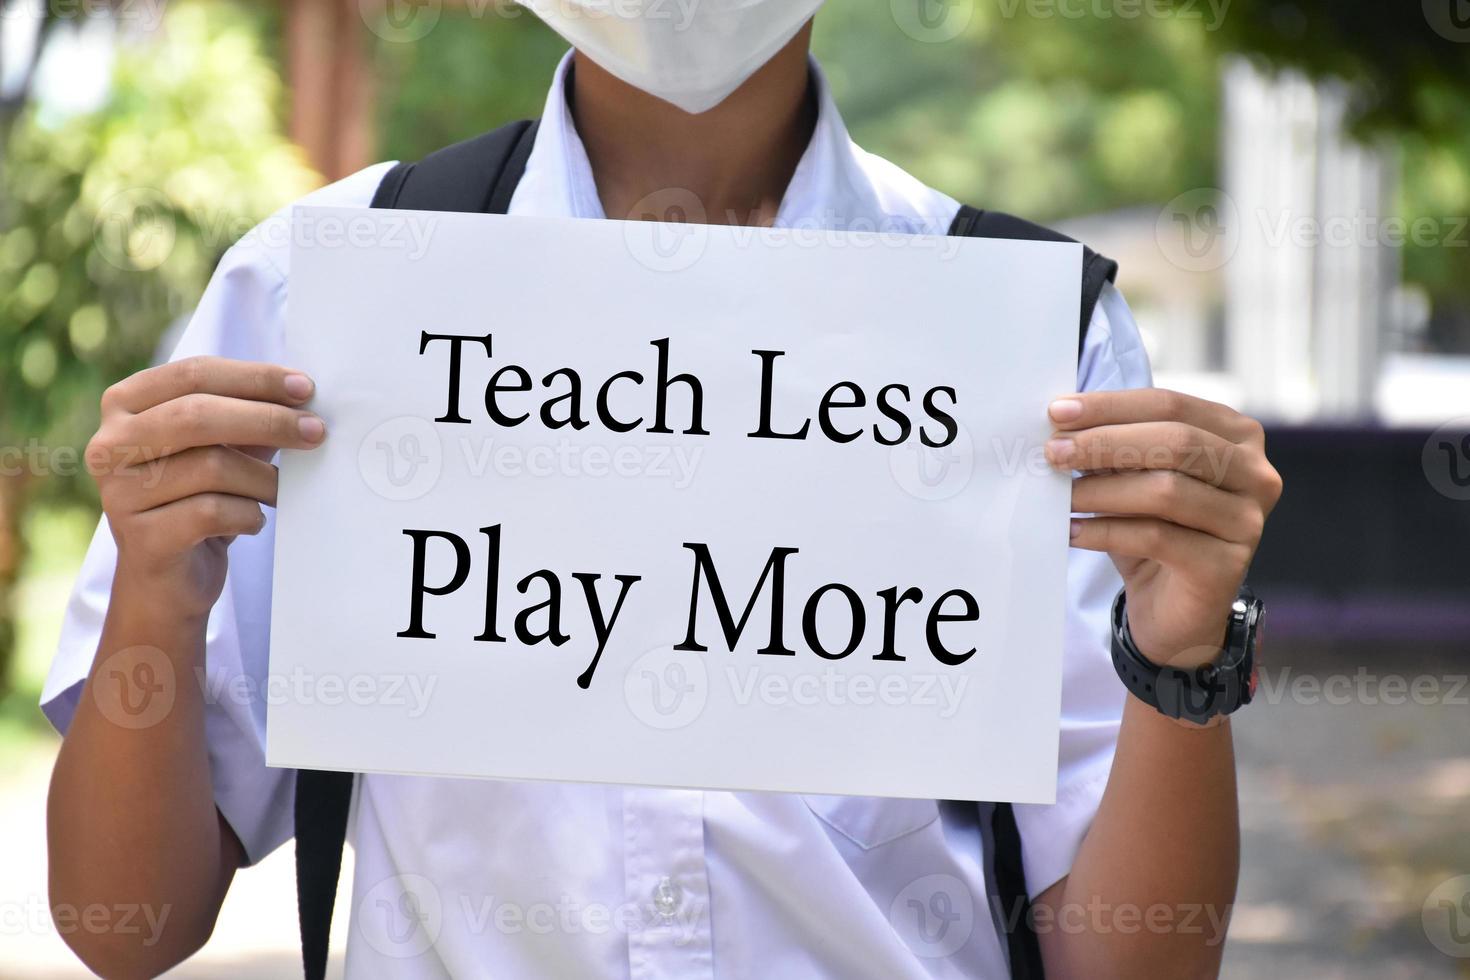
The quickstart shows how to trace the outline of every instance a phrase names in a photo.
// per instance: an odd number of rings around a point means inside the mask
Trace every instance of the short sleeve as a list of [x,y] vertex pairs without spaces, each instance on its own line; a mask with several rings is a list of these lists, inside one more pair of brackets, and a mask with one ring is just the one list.
[[[275,513],[265,508],[266,524],[258,535],[237,537],[230,546],[228,572],[222,593],[209,615],[203,671],[178,682],[199,684],[205,701],[205,724],[215,803],[242,843],[251,864],[292,837],[293,772],[265,766],[265,729]],[[237,359],[281,363],[284,356],[285,309],[290,237],[290,209],[284,209],[245,235],[222,259],[170,359],[209,354]],[[51,723],[65,734],[98,647],[116,565],[116,547],[104,516],[93,537],[65,611],[58,647],[42,692],[41,708]],[[302,202],[362,207],[368,203],[388,164],[379,164],[314,193]]]
[[[1057,798],[1053,805],[1017,805],[1013,808],[1021,835],[1027,887],[1032,898],[1069,873],[1074,858],[1098,808],[1110,772],[1126,694],[1113,669],[1109,649],[1109,619],[1113,598],[1123,583],[1108,555],[1073,549],[1068,561],[1068,604],[1064,635],[1063,674]],[[1152,386],[1149,361],[1136,324],[1120,292],[1110,284],[1105,287],[1091,321],[1079,363],[1078,391],[1117,390]]]

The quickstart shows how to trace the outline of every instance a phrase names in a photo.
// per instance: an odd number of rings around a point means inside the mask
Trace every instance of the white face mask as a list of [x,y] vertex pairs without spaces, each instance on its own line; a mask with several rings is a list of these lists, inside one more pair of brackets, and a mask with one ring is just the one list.
[[719,104],[782,48],[817,10],[823,0],[515,0],[532,11],[572,45],[604,69],[624,81],[695,115]]

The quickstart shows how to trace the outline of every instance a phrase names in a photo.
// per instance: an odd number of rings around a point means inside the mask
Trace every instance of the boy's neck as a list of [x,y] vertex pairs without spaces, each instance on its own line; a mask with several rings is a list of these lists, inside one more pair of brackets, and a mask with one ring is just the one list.
[[812,135],[817,109],[810,95],[807,56],[810,22],[786,46],[717,107],[693,116],[614,77],[577,51],[572,86],[572,109],[580,138],[585,145],[601,202],[609,218],[686,220],[718,224],[771,225],[787,185]]

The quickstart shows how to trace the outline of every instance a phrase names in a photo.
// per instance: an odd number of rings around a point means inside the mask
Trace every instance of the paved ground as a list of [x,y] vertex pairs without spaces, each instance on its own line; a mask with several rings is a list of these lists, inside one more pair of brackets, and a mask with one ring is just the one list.
[[[1423,914],[1426,897],[1441,883],[1470,872],[1470,707],[1460,704],[1419,705],[1302,703],[1285,700],[1260,707],[1256,720],[1236,727],[1242,792],[1243,875],[1228,946],[1225,976],[1233,978],[1297,978],[1391,980],[1425,977],[1470,977],[1470,959],[1444,955],[1429,941]],[[1442,937],[1442,918],[1428,923]],[[1456,950],[1470,958],[1470,940]]]
[[[1354,668],[1327,690],[1312,686],[1326,671],[1276,673],[1238,731],[1245,848],[1243,879],[1227,952],[1225,975],[1233,980],[1393,980],[1470,975],[1470,920],[1456,920],[1465,959],[1445,955],[1431,942],[1430,932],[1452,945],[1443,910],[1433,908],[1427,931],[1422,911],[1427,897],[1440,884],[1470,871],[1470,690],[1452,691],[1454,672],[1470,670],[1470,658],[1438,660],[1421,658],[1359,675]],[[50,753],[44,743],[0,778],[0,978],[85,977],[53,931],[44,910],[45,887],[43,805]],[[286,848],[236,880],[213,941],[178,977],[251,979],[298,976],[291,856]],[[1435,703],[1383,703],[1400,697],[1391,676],[1436,679]],[[1451,885],[1449,895],[1458,902],[1465,893]]]

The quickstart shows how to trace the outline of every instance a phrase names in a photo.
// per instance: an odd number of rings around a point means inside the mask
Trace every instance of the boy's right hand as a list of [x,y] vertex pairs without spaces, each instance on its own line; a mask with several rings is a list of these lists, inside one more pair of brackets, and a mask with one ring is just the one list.
[[265,523],[260,504],[275,506],[279,471],[269,461],[278,448],[309,449],[321,444],[326,432],[321,418],[298,407],[310,398],[315,386],[304,374],[280,366],[214,357],[194,357],[141,371],[107,389],[101,400],[101,426],[86,448],[87,466],[99,485],[102,504],[118,549],[117,584],[140,588],[168,600],[171,610],[190,616],[205,617],[222,589],[226,568],[226,549],[236,535],[257,533]]

